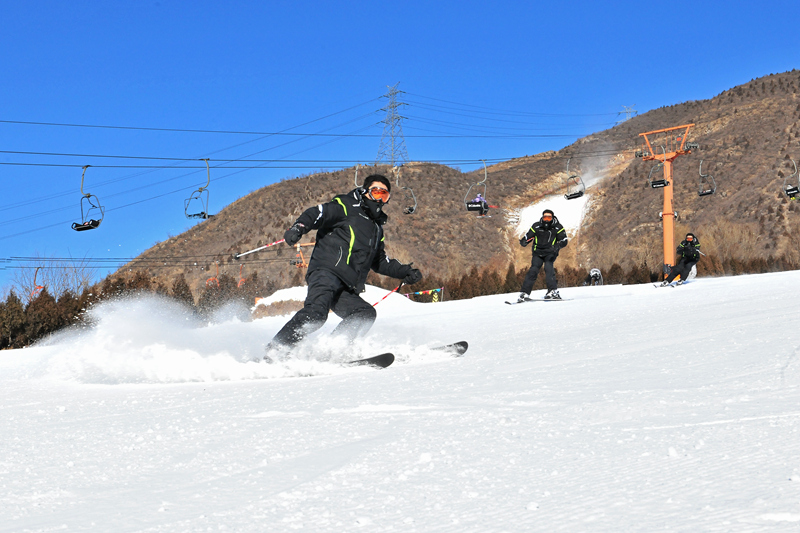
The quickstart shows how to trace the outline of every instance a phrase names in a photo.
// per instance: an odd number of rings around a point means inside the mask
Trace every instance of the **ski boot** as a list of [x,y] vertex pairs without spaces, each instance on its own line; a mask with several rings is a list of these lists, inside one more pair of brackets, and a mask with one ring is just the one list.
[[270,342],[266,347],[262,361],[271,364],[285,361],[291,357],[291,347],[289,346],[274,342]]
[[545,300],[560,300],[562,299],[557,289],[552,289],[554,290],[548,290],[545,296],[544,297]]
[[517,301],[517,303],[522,303],[530,300],[529,293],[523,293],[525,292],[521,293]]

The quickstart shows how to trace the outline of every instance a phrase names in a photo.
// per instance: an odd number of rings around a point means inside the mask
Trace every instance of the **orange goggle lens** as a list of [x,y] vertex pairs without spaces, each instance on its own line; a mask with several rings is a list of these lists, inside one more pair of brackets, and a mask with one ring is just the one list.
[[542,217],[542,220],[546,221],[550,221],[554,218],[552,216],[548,215]]
[[384,188],[374,187],[369,189],[369,194],[372,199],[377,201],[379,200],[385,202],[389,200],[390,196],[390,192]]

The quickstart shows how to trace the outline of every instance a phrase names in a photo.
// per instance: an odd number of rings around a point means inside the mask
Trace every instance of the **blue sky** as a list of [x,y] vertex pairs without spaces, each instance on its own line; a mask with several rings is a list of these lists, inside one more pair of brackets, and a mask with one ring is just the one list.
[[[587,134],[612,126],[625,105],[644,111],[689,100],[704,99],[756,77],[800,67],[800,48],[794,23],[800,14],[798,2],[684,2],[652,7],[632,2],[313,2],[159,2],[5,2],[2,6],[0,109],[0,259],[35,256],[104,258],[135,256],[152,245],[197,223],[184,217],[184,200],[207,180],[201,157],[211,158],[210,212],[214,213],[241,196],[283,178],[374,161],[381,140],[385,87],[399,82],[406,145],[410,159],[448,162],[465,170],[478,168],[480,159],[505,159],[562,147]],[[106,209],[106,218],[98,230],[77,233],[69,225],[80,218],[80,167],[89,164],[84,190],[95,194]],[[0,262],[0,289],[7,288],[19,262]],[[18,122],[132,127],[152,129],[119,129],[23,124]],[[161,131],[157,129],[256,132],[261,134]],[[172,165],[192,168],[119,168]]]

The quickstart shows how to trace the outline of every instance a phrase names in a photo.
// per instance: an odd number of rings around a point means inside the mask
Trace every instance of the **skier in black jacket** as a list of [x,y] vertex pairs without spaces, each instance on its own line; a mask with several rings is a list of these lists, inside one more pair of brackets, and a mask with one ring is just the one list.
[[376,174],[367,177],[362,186],[346,194],[336,196],[332,201],[307,209],[284,234],[285,242],[290,245],[296,244],[304,234],[317,229],[315,246],[310,259],[306,278],[308,289],[304,307],[293,316],[274,337],[267,348],[267,357],[271,352],[286,353],[308,334],[320,328],[325,322],[331,310],[343,320],[332,332],[352,340],[368,331],[377,317],[374,307],[362,299],[358,294],[364,291],[366,279],[370,269],[412,285],[423,279],[420,271],[388,257],[385,252],[383,225],[389,220],[383,209],[390,199],[391,183],[385,176]]
[[686,281],[689,274],[700,258],[700,245],[699,241],[695,235],[691,233],[687,233],[685,239],[677,246],[677,253],[680,258],[679,263],[672,268],[668,277],[662,282],[661,286],[666,286],[671,284],[678,275],[680,275],[679,285]]
[[534,223],[520,240],[520,244],[524,247],[533,242],[531,266],[523,282],[518,302],[522,302],[528,299],[539,272],[543,264],[545,269],[547,292],[544,299],[561,299],[557,289],[557,282],[553,264],[559,253],[560,249],[564,248],[568,242],[565,230],[554,215],[553,211],[546,209],[538,222]]

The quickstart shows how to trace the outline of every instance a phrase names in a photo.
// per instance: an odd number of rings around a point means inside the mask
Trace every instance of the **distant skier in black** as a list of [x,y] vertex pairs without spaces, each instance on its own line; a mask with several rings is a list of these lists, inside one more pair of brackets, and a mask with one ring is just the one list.
[[691,233],[687,233],[684,240],[677,246],[677,253],[680,258],[679,263],[672,268],[668,277],[662,282],[661,286],[666,286],[671,284],[678,275],[680,275],[679,285],[686,281],[689,274],[700,258],[700,245],[699,241],[695,235]]
[[391,183],[386,176],[375,174],[366,177],[363,185],[346,194],[336,196],[332,201],[307,209],[284,234],[285,242],[290,245],[297,244],[302,236],[312,230],[317,230],[315,246],[310,259],[306,277],[308,291],[303,308],[294,315],[273,338],[267,348],[267,357],[271,359],[270,354],[279,356],[287,352],[308,334],[320,328],[325,322],[331,310],[343,320],[332,332],[352,340],[368,331],[376,319],[376,309],[358,295],[364,291],[367,276],[370,270],[401,280],[407,284],[415,284],[423,278],[418,269],[388,257],[385,252],[383,226],[389,219],[383,209],[390,199]]
[[553,264],[558,256],[560,249],[564,248],[568,242],[565,230],[552,211],[546,208],[543,212],[541,219],[535,223],[531,227],[520,240],[520,244],[524,247],[533,242],[531,266],[523,282],[518,302],[522,302],[529,298],[530,293],[538,276],[539,271],[544,264],[547,292],[544,299],[561,299],[557,289],[557,282]]
[[583,286],[592,285],[603,285],[603,280],[602,275],[600,270],[596,268],[592,268],[589,273],[586,277],[583,282]]

